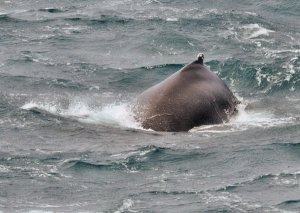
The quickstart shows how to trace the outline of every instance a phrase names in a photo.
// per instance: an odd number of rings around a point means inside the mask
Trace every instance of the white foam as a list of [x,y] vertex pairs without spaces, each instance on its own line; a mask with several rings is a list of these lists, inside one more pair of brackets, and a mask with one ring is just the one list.
[[269,36],[269,33],[274,32],[273,30],[270,30],[260,26],[260,25],[256,23],[257,24],[249,24],[242,27],[243,30],[244,28],[247,32],[247,34],[251,34],[247,37],[247,39],[251,39],[256,38],[262,36]]
[[26,104],[21,107],[23,109],[28,110],[35,109],[35,108],[47,111],[53,114],[56,114],[58,111],[57,106],[54,104],[44,104],[32,102],[30,102]]
[[284,49],[280,50],[276,50],[270,52],[277,54],[276,53],[278,54],[279,53],[300,53],[300,49]]
[[81,122],[113,126],[130,128],[141,129],[139,123],[135,121],[133,112],[132,112],[129,103],[111,104],[107,105],[103,107],[91,107],[87,104],[83,102],[79,101],[74,101],[66,108],[61,107],[59,103],[46,103],[30,102],[21,107],[22,109],[29,110],[34,110],[34,109],[38,110],[45,111],[52,114],[74,119]]
[[294,118],[290,117],[277,117],[273,114],[271,112],[265,111],[246,111],[245,109],[246,105],[240,105],[239,108],[239,113],[227,123],[220,124],[214,125],[206,125],[198,127],[193,128],[190,132],[219,133],[233,132],[240,131],[244,131],[250,128],[256,128],[254,127],[264,128],[268,128],[281,125],[284,124],[290,123],[294,121]]
[[231,208],[237,212],[246,212],[245,208],[246,209],[257,210],[257,209],[262,207],[261,206],[259,203],[254,203],[247,200],[242,199],[241,197],[236,194],[234,194],[227,192],[222,192],[217,194],[213,194],[208,192],[206,193],[205,193],[203,198],[207,204],[212,203],[214,204],[219,203],[223,204],[230,207]]
[[156,148],[151,148],[153,149],[143,150],[133,151],[125,153],[120,153],[111,155],[111,157],[113,157],[117,159],[126,159],[132,156],[136,156],[137,155],[142,157],[143,156],[144,156],[149,153],[153,151]]
[[178,18],[167,18],[166,21],[171,22],[177,22],[178,20]]
[[257,13],[253,12],[247,12],[249,11],[245,12],[246,14],[254,16],[257,16]]
[[10,169],[5,166],[1,165],[0,166],[0,173],[7,173],[11,171]]
[[83,27],[75,26],[68,25],[62,28],[62,29],[65,34],[71,34],[75,32],[80,32],[87,29],[88,28]]
[[270,127],[275,126],[286,123],[292,120],[290,119],[292,118],[279,118],[275,117],[272,113],[265,111],[256,111],[248,112],[244,110],[240,110],[238,116],[233,119],[232,119],[231,123],[234,125],[241,125],[259,127]]
[[133,205],[135,203],[130,199],[126,199],[125,201],[124,199],[122,206],[116,211],[113,213],[117,213],[128,212]]

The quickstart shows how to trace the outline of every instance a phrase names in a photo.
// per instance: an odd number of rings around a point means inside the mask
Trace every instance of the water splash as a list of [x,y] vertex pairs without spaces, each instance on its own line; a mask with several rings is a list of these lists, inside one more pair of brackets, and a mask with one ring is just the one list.
[[63,107],[61,103],[53,102],[55,103],[47,102],[43,102],[45,103],[30,101],[32,102],[27,103],[20,108],[27,110],[43,111],[47,113],[77,120],[86,123],[99,124],[101,125],[128,128],[141,129],[140,124],[134,120],[134,114],[131,110],[130,103],[114,103],[106,105],[102,107],[96,107],[90,106],[86,103],[81,101],[74,101],[70,103],[67,107]]
[[294,118],[290,117],[277,117],[273,114],[271,112],[259,110],[260,111],[247,111],[246,108],[247,104],[241,104],[239,107],[239,113],[234,117],[228,123],[224,123],[215,125],[208,125],[192,128],[191,132],[217,133],[224,133],[229,132],[244,131],[251,128],[268,128],[276,126],[279,126],[285,124],[294,122]]

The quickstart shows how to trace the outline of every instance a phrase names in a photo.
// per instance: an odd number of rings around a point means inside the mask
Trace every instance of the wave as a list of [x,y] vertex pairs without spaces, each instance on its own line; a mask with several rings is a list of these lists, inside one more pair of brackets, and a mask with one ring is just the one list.
[[289,200],[285,201],[282,203],[278,205],[285,204],[300,204],[300,200]]
[[[286,42],[278,47],[277,43],[272,44],[275,37],[272,34],[276,34],[278,29],[271,24],[265,23],[261,17],[251,14],[245,14],[245,18],[241,18],[242,14],[234,11],[228,11],[224,12],[217,10],[210,10],[206,12],[199,9],[188,9],[186,12],[164,8],[167,11],[171,11],[170,17],[164,17],[159,13],[140,20],[138,15],[126,15],[126,13],[111,14],[107,11],[103,11],[104,14],[94,14],[90,16],[82,14],[68,14],[65,16],[46,17],[45,20],[32,20],[34,21],[57,20],[65,22],[71,25],[65,26],[61,26],[54,22],[54,26],[46,26],[51,28],[43,39],[75,41],[69,34],[85,32],[88,27],[83,25],[107,25],[105,26],[132,24],[132,25],[143,24],[155,29],[158,24],[160,26],[163,21],[168,22],[175,19],[178,21],[172,21],[165,26],[172,29],[176,23],[180,27],[185,26],[184,31],[197,32],[197,29],[204,27],[204,29],[209,31],[214,22],[218,22],[222,19],[226,19],[226,29],[221,28],[220,33],[217,26],[217,32],[209,32],[217,35],[215,43],[221,42],[228,37],[232,45],[244,46],[246,48],[250,45],[254,52],[250,57],[257,58],[271,58],[267,63],[251,63],[244,59],[228,58],[224,61],[218,60],[205,62],[211,66],[213,71],[217,72],[228,82],[235,82],[235,86],[244,93],[257,93],[268,94],[298,91],[300,86],[299,63],[300,65],[299,47],[293,43]],[[196,43],[213,42],[208,40],[204,40],[200,37],[192,34],[188,35],[179,31],[166,30],[165,31],[156,30],[148,36],[144,36],[144,43],[133,47],[141,51],[156,53],[161,53],[164,55],[172,54],[176,56],[202,48]],[[120,80],[114,80],[112,84],[122,86],[132,82],[135,78],[139,80],[143,75],[138,71],[143,71],[143,67],[139,67],[140,70],[126,70],[128,75],[118,76]],[[26,20],[15,18],[13,14],[1,14],[0,21],[13,22],[21,22]],[[39,12],[59,13],[70,10],[68,8],[40,8]],[[166,64],[164,68],[172,69],[171,64]],[[32,58],[28,57],[26,62],[34,62]],[[253,42],[258,44],[260,42],[260,47],[251,45]],[[267,37],[267,45],[261,39]],[[174,17],[175,12],[180,12],[180,14]],[[192,12],[193,16],[191,14],[185,15],[188,12]],[[174,66],[173,72],[178,69]],[[153,83],[155,79],[148,81]],[[120,30],[124,29],[118,26]]]
[[297,213],[300,208],[300,200],[287,200],[285,201],[280,203],[275,206],[278,207],[276,208],[283,209],[295,212],[297,211]]
[[43,164],[43,160],[39,158],[35,158],[38,156],[33,156],[29,154],[23,155],[13,155],[12,153],[6,152],[1,152],[0,165],[0,175],[2,179],[4,176],[7,178],[15,177],[30,178],[49,178],[49,177],[57,179],[64,177],[64,175],[60,173],[55,165],[45,165]]
[[[21,12],[15,12],[2,14],[2,16],[0,13],[0,23],[6,23],[11,24],[9,23],[22,24],[29,24],[27,25],[42,23],[47,23],[58,20],[57,19],[51,17],[47,18],[44,18],[34,19],[31,17],[30,16],[27,18],[24,16],[20,16],[19,13],[26,13],[31,11],[23,11]],[[31,25],[30,27],[32,27]]]
[[277,186],[281,186],[298,187],[299,185],[300,175],[300,171],[296,171],[296,172],[287,173],[271,174],[266,174],[258,176],[246,181],[232,184],[213,190],[214,191],[228,191],[228,192],[237,190],[242,187],[244,187],[248,185],[251,185],[263,183],[267,182],[270,185]]
[[293,149],[299,149],[300,147],[300,142],[296,143],[290,143],[286,142],[288,143],[274,143],[270,144],[273,146],[276,145],[274,146],[287,147]]
[[[207,61],[206,64],[228,84],[232,90],[237,91],[240,96],[244,97],[251,96],[251,94],[260,95],[272,95],[283,94],[287,92],[292,93],[297,93],[300,88],[300,74],[299,69],[300,57],[295,57],[291,58],[288,56],[280,60],[266,64],[251,64],[245,61],[231,58],[224,61],[215,60]],[[80,75],[83,77],[89,77],[88,74],[92,71],[94,75],[99,75],[104,74],[109,77],[108,82],[109,86],[119,89],[123,89],[133,91],[141,91],[159,82],[183,67],[186,64],[164,64],[149,66],[143,66],[131,69],[116,69],[101,67],[94,64],[63,64],[42,56],[42,54],[31,53],[25,54],[20,59],[10,59],[9,63],[37,63],[42,66],[52,67],[63,66],[71,73],[76,69],[76,75]],[[66,79],[41,79],[41,83],[45,83],[54,87],[77,87],[84,90],[89,88]],[[99,76],[98,81],[102,80]]]
[[68,9],[58,8],[42,8],[37,10],[43,12],[56,13],[61,13],[69,11]]
[[[12,107],[9,103],[9,99],[8,101],[6,96],[5,98],[5,96],[1,94],[1,91],[0,94],[0,118],[1,118],[11,111]],[[1,119],[0,122],[1,124]]]
[[26,22],[28,21],[24,20],[16,18],[13,17],[8,14],[0,14],[0,23],[17,23]]
[[[248,96],[252,93],[259,94],[281,94],[284,92],[297,92],[300,87],[300,76],[297,71],[296,62],[292,62],[283,68],[287,72],[278,71],[278,65],[274,64],[251,65],[242,61],[230,59],[224,62],[218,61],[209,61],[206,63],[214,72],[218,73],[221,78],[229,84],[232,89],[236,91],[242,96]],[[96,68],[98,74],[107,73],[110,77],[110,85],[117,88],[132,88],[132,90],[141,89],[139,90],[145,89],[164,79],[184,66],[184,64],[163,64],[151,66],[120,70],[113,69],[111,70],[117,72],[110,72],[106,69]],[[55,66],[60,65],[49,59],[38,56],[33,56],[29,55],[17,60],[9,60],[13,63],[39,63],[46,66]],[[73,83],[63,79],[51,79],[53,85],[62,86],[60,85],[67,86],[75,83]],[[80,69],[78,75],[88,68],[85,66]],[[73,64],[69,69],[77,65]],[[85,89],[81,85],[79,88]],[[51,82],[46,83],[51,85]],[[90,66],[94,65],[86,65]]]
[[168,148],[153,146],[148,146],[140,148],[138,150],[122,153],[115,155],[111,156],[117,159],[128,159],[132,158],[141,159],[146,159],[148,163],[149,162],[151,162],[162,161],[167,162],[188,161],[199,158],[205,158],[213,154],[213,153],[192,150],[185,150]]
[[122,170],[126,169],[126,165],[116,163],[108,164],[100,164],[92,163],[80,160],[71,160],[65,163],[64,162],[64,166],[70,169],[71,168],[77,170],[88,169],[105,170]]
[[86,16],[82,14],[75,14],[77,15],[71,13],[66,15],[68,17],[40,17],[39,19],[35,19],[23,17],[22,16],[18,17],[20,13],[27,15],[37,12],[47,12],[52,14],[56,14],[68,12],[70,10],[67,8],[43,8],[36,10],[31,10],[19,12],[4,13],[0,13],[0,22],[7,23],[45,23],[60,20],[73,23],[74,24],[82,24],[90,26],[111,26],[115,25],[138,24],[145,24],[146,21],[149,24],[156,24],[166,22],[172,22],[175,20],[171,18],[163,19],[165,18],[148,18],[144,19],[133,17],[129,17],[116,15],[102,14],[99,16]]
[[143,194],[158,195],[193,195],[203,193],[206,191],[195,192],[197,191],[166,191],[162,190],[158,191],[157,190],[153,191],[148,191],[141,193]]
[[[290,172],[290,173],[285,172],[277,174],[271,174],[273,173],[261,175],[248,182],[249,183],[260,182],[272,180],[279,180],[279,181],[284,179],[285,178],[297,179],[300,178],[300,172],[298,171],[294,172]],[[292,183],[290,182],[286,182],[286,184]],[[296,185],[298,185],[297,183]]]
[[218,72],[221,78],[222,78],[230,84],[230,83],[234,82],[234,85],[239,92],[242,96],[250,94],[248,93],[265,94],[276,94],[286,92],[290,92],[297,91],[300,87],[300,74],[295,70],[298,70],[298,63],[300,63],[300,57],[294,57],[286,56],[279,60],[266,64],[250,64],[244,61],[233,59],[229,59],[224,62],[216,61],[212,61],[207,63],[214,71]]
[[63,167],[70,169],[80,170],[85,169],[90,169],[98,171],[106,170],[104,171],[123,170],[129,172],[138,172],[142,170],[147,170],[152,169],[157,166],[157,164],[164,162],[173,164],[173,163],[185,161],[190,161],[191,159],[200,158],[202,159],[210,155],[212,153],[206,153],[198,152],[183,150],[175,150],[170,148],[166,148],[153,146],[147,146],[136,150],[117,154],[111,155],[111,160],[103,162],[91,162],[87,160],[81,160],[83,159],[75,160],[70,160],[64,163]]
[[35,85],[49,85],[51,87],[61,88],[65,88],[83,91],[85,90],[89,90],[89,87],[85,85],[78,82],[75,82],[71,80],[63,79],[41,79],[37,81],[36,80]]
[[[173,197],[177,199],[184,198],[188,202],[178,204],[179,206],[184,205],[190,205],[194,203],[198,206],[196,212],[238,212],[262,212],[262,210],[266,210],[266,208],[262,208],[260,204],[245,200],[241,197],[236,194],[225,192],[218,192],[216,193],[202,190],[198,191],[176,190],[154,190],[152,191],[147,191],[139,193],[139,197],[150,196],[159,196],[165,198],[169,196]],[[199,207],[199,200],[203,201],[207,205]],[[177,204],[172,205],[173,208],[177,206]],[[273,210],[272,207],[268,209]]]
[[80,83],[72,80],[55,78],[54,79],[50,78],[41,78],[29,76],[15,75],[13,76],[5,74],[0,74],[2,78],[2,80],[6,79],[7,82],[10,82],[10,84],[17,83],[15,84],[22,82],[24,85],[33,87],[34,88],[42,88],[43,90],[49,88],[65,89],[79,91],[83,91],[87,90],[87,91],[91,90],[91,86],[83,84]]
[[[81,7],[64,7],[58,8],[56,7],[42,8],[31,10],[14,11],[9,13],[2,14],[3,17],[10,18],[6,20],[8,22],[16,20],[20,21],[37,22],[46,22],[60,20],[92,26],[98,26],[128,25],[148,25],[151,29],[159,24],[173,25],[178,26],[186,25],[192,29],[198,29],[195,27],[211,27],[212,24],[219,25],[224,22],[224,19],[234,20],[238,20],[242,22],[248,23],[250,17],[252,21],[260,22],[264,21],[260,17],[252,13],[243,13],[236,11],[232,11],[230,10],[226,11],[214,9],[207,9],[209,10],[195,8],[185,9],[168,8],[160,7],[158,9],[152,10],[149,14],[149,7],[145,10],[133,11],[129,13],[126,11],[121,11],[117,13],[110,10],[102,10],[100,16],[98,13],[90,15],[85,14],[84,11],[80,11]],[[38,13],[49,13],[53,15],[49,16],[42,16],[37,19],[30,18],[34,14]],[[25,15],[24,17],[16,18],[12,17],[19,14]],[[24,18],[25,16],[29,17],[28,19]],[[64,15],[59,15],[64,12]]]
[[119,25],[120,24],[122,25],[127,24],[133,21],[134,21],[134,19],[126,18],[118,16],[106,15],[100,15],[100,17],[99,18],[89,17],[72,17],[64,18],[65,21],[70,21],[76,23],[82,23],[88,25],[94,25],[92,26],[99,25],[110,25],[115,24]]
[[127,87],[131,88],[136,91],[137,89],[141,91],[152,86],[156,83],[160,82],[163,79],[167,77],[175,72],[184,66],[184,64],[162,64],[160,65],[148,66],[144,66],[132,69],[127,69],[120,72],[120,71],[111,79],[114,79],[110,81],[110,85],[113,86],[120,88],[124,88]]
[[281,15],[286,15],[295,16],[297,19],[299,16],[299,10],[298,2],[296,1],[292,1],[288,2],[282,2],[279,4],[275,3],[269,4],[264,5],[267,9],[268,10],[272,11],[273,13],[278,14],[280,13],[279,17],[283,16]]

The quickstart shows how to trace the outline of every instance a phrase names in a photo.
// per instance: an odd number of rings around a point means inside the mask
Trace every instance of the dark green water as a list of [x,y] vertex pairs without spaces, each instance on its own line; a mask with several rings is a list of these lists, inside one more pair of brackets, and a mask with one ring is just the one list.
[[[232,0],[208,1],[139,1],[135,0],[89,1],[68,0],[64,1],[32,0],[26,1],[0,0],[0,212],[258,212],[300,212],[300,206],[300,31],[300,2],[295,0],[245,1]],[[163,133],[143,130],[133,117],[129,107],[139,93],[162,80],[196,58],[197,52],[204,52],[206,65],[223,79],[242,102],[239,115],[226,124],[197,127],[186,133]]]

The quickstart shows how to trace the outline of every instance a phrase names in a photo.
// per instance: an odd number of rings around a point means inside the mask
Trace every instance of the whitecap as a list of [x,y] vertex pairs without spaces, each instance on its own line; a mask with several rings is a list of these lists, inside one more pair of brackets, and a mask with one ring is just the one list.
[[178,20],[178,18],[167,18],[166,21],[171,22],[177,22]]
[[10,169],[5,166],[1,165],[0,166],[0,173],[7,173],[11,171]]
[[247,36],[248,34],[247,39],[252,39],[262,36],[269,36],[269,33],[274,32],[273,30],[270,30],[263,27],[256,23],[254,24],[249,24],[242,27],[241,28],[246,30],[246,31]]
[[117,213],[128,212],[133,205],[135,203],[130,199],[126,199],[122,201],[124,202],[123,203],[121,207],[116,211],[113,213]]

